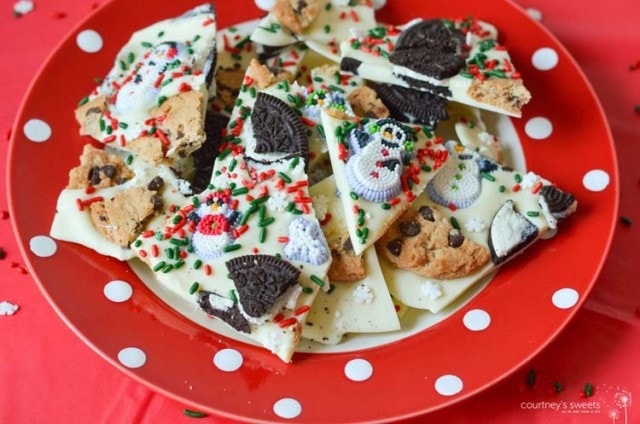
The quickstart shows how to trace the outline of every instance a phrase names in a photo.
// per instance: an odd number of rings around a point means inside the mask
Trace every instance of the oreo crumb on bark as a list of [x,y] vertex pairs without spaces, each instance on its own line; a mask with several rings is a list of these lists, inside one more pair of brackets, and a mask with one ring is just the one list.
[[392,118],[405,122],[426,125],[433,125],[438,122],[448,119],[447,106],[447,100],[443,97],[430,92],[393,85],[385,84],[372,84],[372,87],[388,109]]
[[[248,321],[242,314],[237,304],[233,303],[233,301],[222,297],[212,292],[204,291],[205,290],[198,292],[197,302],[201,309],[206,313],[220,319],[236,330],[245,333],[250,333],[251,329]],[[219,303],[228,303],[227,307],[215,308],[213,305]]]
[[361,61],[356,59],[346,57],[341,59],[340,64],[340,70],[351,73],[355,75],[358,75],[358,70],[359,66],[363,63]]
[[455,75],[465,66],[464,48],[465,38],[461,31],[454,28],[448,28],[441,19],[432,19],[422,21],[411,26],[400,34],[393,52],[390,57],[390,61],[397,65],[405,67],[420,74],[441,80]]
[[251,117],[252,126],[256,142],[256,153],[290,153],[298,155],[306,160],[308,155],[309,143],[307,134],[304,125],[293,108],[283,101],[273,96],[260,92],[257,96]]
[[147,189],[153,191],[157,191],[161,190],[164,186],[164,181],[162,177],[158,176],[156,176],[151,180],[147,186]]
[[261,254],[262,255],[246,255],[228,260],[225,264],[235,285],[239,301],[244,312],[251,317],[258,318],[264,315],[277,301],[284,293],[296,284],[301,272],[297,268],[287,261],[274,256]]

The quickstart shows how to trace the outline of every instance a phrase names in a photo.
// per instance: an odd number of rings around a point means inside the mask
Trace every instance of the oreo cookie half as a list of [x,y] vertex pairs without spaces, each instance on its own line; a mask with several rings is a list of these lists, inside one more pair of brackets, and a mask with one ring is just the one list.
[[405,67],[417,73],[441,80],[455,75],[465,66],[465,52],[463,48],[465,41],[463,33],[459,30],[447,27],[441,19],[431,19],[422,21],[413,25],[400,34],[393,52],[390,57],[390,61],[397,65]]
[[239,301],[245,314],[254,318],[259,318],[267,313],[283,294],[296,284],[300,275],[300,271],[287,261],[270,255],[247,255],[228,260],[225,264],[235,285]]
[[538,227],[532,223],[523,215],[516,211],[513,201],[507,200],[495,214],[490,226],[488,243],[494,264],[499,264],[505,261],[523,249],[537,238],[538,234]]
[[437,122],[448,119],[447,106],[447,100],[444,98],[426,91],[385,84],[373,84],[372,87],[380,99],[388,108],[392,118],[404,122],[415,124],[432,126]]
[[549,211],[553,217],[558,220],[562,220],[572,213],[575,209],[577,204],[575,197],[571,194],[563,191],[552,185],[547,185],[542,187],[540,193]]
[[252,127],[256,141],[255,153],[289,153],[301,156],[306,160],[309,151],[308,140],[305,127],[295,110],[286,103],[278,98],[259,91],[251,116]]
[[250,333],[251,329],[248,321],[242,314],[237,304],[236,304],[230,299],[225,298],[214,293],[202,290],[198,294],[197,303],[204,312],[220,319],[239,332]]

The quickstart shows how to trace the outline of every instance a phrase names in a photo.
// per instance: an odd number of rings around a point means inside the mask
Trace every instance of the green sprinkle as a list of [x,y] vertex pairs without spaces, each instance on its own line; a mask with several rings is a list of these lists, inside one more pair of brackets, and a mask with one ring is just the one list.
[[325,5],[325,10],[329,11],[330,10],[332,9],[332,4],[333,3],[329,2]]
[[235,189],[230,193],[234,196],[237,196],[249,193],[249,189],[246,187],[241,187],[239,188]]
[[186,246],[188,243],[189,242],[184,239],[171,238],[170,237],[169,242],[175,246]]
[[235,106],[238,107],[242,105],[243,101],[241,98],[237,98],[235,102]]
[[88,96],[83,98],[79,101],[78,106],[81,106],[85,104],[89,101],[89,97]]
[[310,277],[311,280],[316,284],[321,287],[324,287],[325,283],[323,280],[315,275],[312,274]]
[[514,179],[516,182],[516,183],[520,184],[522,181],[522,177],[519,173],[515,173],[517,174],[514,174]]
[[208,416],[202,412],[190,410],[188,409],[184,409],[183,412],[184,415],[194,418],[203,418]]
[[303,211],[298,209],[294,209],[290,211],[292,214],[297,215],[302,215],[303,213]]
[[359,199],[359,195],[353,191],[349,193],[351,198],[355,200],[358,200]]
[[240,244],[231,244],[233,245],[228,245],[223,248],[222,250],[226,253],[238,250],[243,246]]
[[292,161],[290,165],[290,169],[293,169],[297,167],[299,163],[300,159],[297,155]]
[[228,167],[229,172],[233,172],[237,164],[237,161],[234,157],[230,162],[229,166]]
[[256,87],[251,87],[249,90],[250,97],[252,98],[256,98],[257,94],[257,92],[255,88]]
[[309,287],[303,287],[302,290],[303,293],[309,294],[313,293],[313,289]]
[[530,369],[530,370],[527,377],[526,384],[531,387],[535,384],[537,373],[534,369]]
[[106,128],[106,124],[104,120],[102,119],[100,119],[99,124],[99,128],[101,132],[104,132]]
[[198,269],[202,266],[202,261],[199,259],[198,259],[194,262],[193,267],[193,268],[197,270]]
[[242,216],[239,223],[241,225],[247,224],[246,223],[251,215],[257,211],[258,209],[257,205],[251,205],[245,212]]
[[228,147],[227,147],[218,155],[218,159],[222,160],[228,156],[231,152],[231,149]]
[[432,168],[430,166],[426,165],[421,165],[421,169],[426,172],[431,172],[432,170]]
[[496,179],[490,174],[486,172],[480,172],[481,177],[489,181],[494,182],[495,182]]
[[167,79],[162,81],[161,86],[162,87],[164,87],[172,83],[173,81],[172,77]]
[[453,227],[457,230],[460,230],[460,225],[458,221],[455,217],[452,216],[450,219],[450,222]]
[[334,92],[344,93],[345,91],[341,88],[338,86],[331,84],[333,85],[329,85],[329,89]]
[[197,196],[193,196],[192,199],[192,203],[196,209],[197,208],[200,206],[200,201],[198,197]]
[[182,259],[180,259],[173,265],[174,269],[178,269],[185,265],[185,261]]
[[369,230],[368,227],[364,227],[362,230],[362,232],[360,238],[361,244],[365,244],[369,234]]
[[121,60],[119,62],[119,66],[122,71],[125,71],[127,69],[127,65],[126,65],[125,61]]
[[390,204],[385,202],[386,203],[382,203],[381,208],[384,210],[388,210],[392,207],[391,206]]
[[465,71],[461,72],[460,73],[461,76],[469,79],[473,79],[473,75],[471,73],[467,72],[463,72]]
[[260,204],[259,207],[259,211],[258,216],[260,221],[264,220],[266,216],[266,207],[264,204]]
[[167,97],[165,96],[159,96],[158,99],[158,106],[162,105],[167,99]]
[[127,165],[131,165],[134,159],[134,156],[130,154],[131,155],[128,155],[126,159],[126,163]]
[[318,82],[320,83],[324,82],[324,78],[320,76],[315,76],[313,79],[314,82]]
[[105,131],[107,135],[108,135],[112,134],[113,130],[113,129],[111,125],[109,125],[107,126]]
[[174,225],[179,223],[182,219],[182,216],[180,215],[176,215],[172,220],[172,222]]
[[270,196],[271,195],[267,194],[261,197],[257,198],[256,198],[250,202],[251,207],[252,206],[257,205],[255,206],[260,205],[266,202],[270,197]]
[[321,138],[326,139],[325,130],[323,126],[321,125],[317,125],[317,127],[316,127],[318,132],[321,137]]
[[259,241],[260,243],[264,243],[266,239],[267,232],[267,228],[263,226],[262,226],[259,233]]
[[127,57],[128,63],[131,64],[135,61],[135,54],[132,52],[130,52]]
[[118,122],[118,126],[123,129],[127,129],[128,128],[128,124],[125,122]]
[[195,282],[190,286],[189,290],[189,294],[193,295],[194,293],[198,291],[200,285],[199,282]]
[[235,290],[232,289],[230,292],[230,296],[231,300],[235,303],[239,302],[238,301],[237,295]]
[[586,383],[584,389],[584,394],[586,397],[590,397],[593,396],[594,392],[594,387],[592,383]]
[[164,234],[162,232],[158,231],[155,234],[155,238],[160,241],[164,240]]
[[166,248],[165,250],[165,254],[168,258],[169,259],[173,260],[174,258],[174,249],[172,248]]
[[155,272],[157,272],[164,268],[166,264],[166,262],[162,261],[159,262],[151,269]]
[[429,138],[431,138],[433,137],[433,133],[425,126],[422,126],[421,129],[424,134]]
[[505,193],[506,187],[504,185],[500,185],[499,188],[499,192],[503,193],[504,191]]
[[281,171],[277,173],[278,176],[287,183],[291,183],[292,181],[290,177]]
[[136,247],[136,248],[141,246],[142,242],[141,240],[136,240],[134,243],[134,247]]
[[532,217],[537,217],[539,216],[539,212],[535,211],[527,211],[526,214],[527,216]]
[[159,38],[163,37],[165,33],[164,31],[160,31],[157,35],[158,39]]
[[142,47],[149,48],[153,47],[153,44],[149,42],[141,42]]
[[560,382],[558,381],[556,381],[552,383],[552,384],[556,393],[562,392],[564,389]]
[[500,78],[506,78],[506,74],[502,71],[494,69],[495,70],[488,71],[489,75]]
[[295,209],[295,204],[294,202],[290,202],[285,208],[286,211],[290,212]]

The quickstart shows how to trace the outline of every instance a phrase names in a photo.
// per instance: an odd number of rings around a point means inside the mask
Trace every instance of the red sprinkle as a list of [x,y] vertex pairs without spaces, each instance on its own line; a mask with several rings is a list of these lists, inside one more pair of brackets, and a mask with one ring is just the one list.
[[518,192],[521,188],[522,187],[518,184],[516,184],[512,187],[512,191],[514,192]]
[[78,198],[76,200],[76,206],[79,211],[83,211],[84,210],[84,206],[82,200]]
[[169,146],[171,144],[169,140],[166,135],[161,129],[157,128],[156,133],[160,139],[160,140],[165,146]]
[[159,249],[157,245],[155,244],[154,243],[151,247],[151,253],[154,258],[159,256]]
[[215,23],[215,20],[211,18],[209,18],[204,21],[203,20],[202,26],[206,26],[205,27]]
[[212,270],[210,265],[208,264],[207,263],[204,267],[204,274],[208,276],[212,274]]
[[142,257],[144,258],[147,257],[148,254],[147,254],[146,250],[142,249],[140,250],[139,250],[138,254]]
[[296,315],[297,316],[307,312],[310,310],[310,306],[308,305],[304,305],[298,308],[294,311],[294,315]]
[[278,324],[280,328],[285,328],[293,325],[297,323],[298,322],[296,318],[294,317],[290,317],[292,318],[289,318],[279,322]]
[[536,194],[540,191],[543,186],[543,183],[540,181],[538,181],[532,188],[531,192],[532,194]]

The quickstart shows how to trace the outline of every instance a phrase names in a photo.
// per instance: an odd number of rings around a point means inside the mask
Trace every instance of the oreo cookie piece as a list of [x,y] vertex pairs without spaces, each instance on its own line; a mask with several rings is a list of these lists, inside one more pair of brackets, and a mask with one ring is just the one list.
[[225,264],[235,285],[240,305],[245,314],[253,318],[259,318],[267,313],[277,302],[283,294],[296,284],[301,272],[289,262],[270,255],[247,255],[228,260]]
[[351,73],[355,75],[358,75],[358,68],[363,63],[359,60],[347,57],[345,57],[341,59],[340,64],[340,70],[342,71]]
[[256,141],[255,153],[290,153],[298,155],[306,159],[308,157],[309,143],[304,125],[295,110],[286,103],[278,98],[259,91],[251,116],[252,127]]
[[242,314],[237,304],[236,304],[230,299],[225,298],[214,293],[202,290],[198,294],[197,303],[204,312],[220,319],[239,332],[250,333],[251,329],[248,321]]
[[465,43],[465,37],[460,30],[446,26],[441,19],[423,20],[413,25],[400,34],[394,51],[389,58],[392,63],[409,69],[420,74],[441,80],[458,74],[465,64],[465,51],[463,47]]
[[195,170],[193,179],[191,183],[191,187],[194,194],[198,194],[204,191],[208,186],[211,179],[214,163],[219,151],[219,148],[222,142],[222,130],[228,125],[229,117],[219,113],[209,112],[205,117],[205,128],[206,139],[203,145],[193,153],[194,166]]
[[415,124],[432,126],[436,123],[448,119],[447,106],[447,100],[443,97],[425,91],[386,84],[372,84],[372,87],[380,99],[389,110],[391,117],[400,121]]
[[563,191],[552,185],[546,185],[541,188],[540,193],[545,204],[554,219],[561,220],[565,218],[575,210],[577,203],[575,197],[571,194]]
[[516,211],[515,206],[513,201],[507,200],[495,214],[490,226],[489,232],[488,243],[493,263],[499,264],[505,261],[523,249],[537,238],[538,234],[538,227],[532,223],[523,215]]

